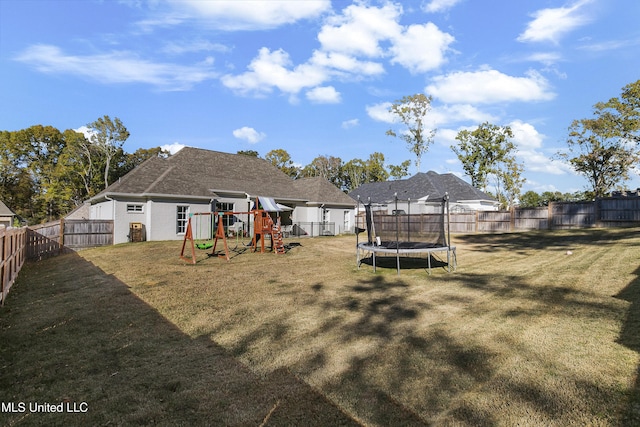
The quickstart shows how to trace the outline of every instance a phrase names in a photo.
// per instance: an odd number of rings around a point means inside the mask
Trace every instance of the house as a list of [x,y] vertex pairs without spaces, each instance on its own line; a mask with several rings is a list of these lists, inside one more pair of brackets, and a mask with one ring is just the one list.
[[[166,158],[155,157],[147,160],[106,189],[89,200],[91,219],[112,219],[114,223],[114,243],[128,242],[131,228],[142,229],[145,240],[183,240],[190,214],[216,211],[248,212],[257,197],[272,198],[278,205],[278,212],[273,214],[280,216],[282,225],[304,227],[306,222],[317,223],[324,220],[335,222],[335,234],[351,231],[355,202],[327,181],[316,178],[295,181],[266,160],[250,156],[186,147],[175,154]],[[238,228],[248,232],[251,222],[247,214],[225,215],[225,226],[243,224]]]
[[398,199],[398,210],[410,213],[436,213],[442,199],[447,192],[449,196],[449,208],[451,212],[459,211],[498,210],[500,203],[494,198],[479,190],[453,174],[439,174],[433,171],[425,173],[418,173],[410,178],[400,180],[370,183],[364,184],[349,193],[350,197],[363,203],[371,202],[377,204],[379,209],[385,209],[391,214],[396,208],[394,200],[396,194]]
[[[354,211],[355,204],[353,199],[341,191],[334,185],[324,178],[320,177],[314,177],[312,178],[303,178],[293,181],[294,186],[300,193],[305,195],[309,200],[306,205],[307,209],[301,209],[296,212],[296,221],[301,222],[307,222],[323,224],[335,224],[337,234],[345,232],[349,232],[353,230]],[[321,226],[320,234],[334,234],[331,229]]]
[[8,228],[14,225],[14,219],[18,216],[14,213],[0,200],[0,228]]

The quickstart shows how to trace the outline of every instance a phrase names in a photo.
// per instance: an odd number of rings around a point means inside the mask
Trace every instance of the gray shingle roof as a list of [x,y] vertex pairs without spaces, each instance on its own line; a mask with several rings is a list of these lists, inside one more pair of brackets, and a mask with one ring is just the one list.
[[410,199],[415,200],[428,196],[428,200],[441,200],[447,191],[451,202],[474,200],[496,201],[494,198],[477,189],[458,177],[450,173],[444,174],[439,174],[433,171],[425,173],[418,173],[409,179],[364,184],[348,194],[355,199],[359,196],[361,201],[365,202],[370,198],[371,202],[381,203],[393,201],[395,192],[400,200]]
[[320,177],[311,177],[309,178],[303,178],[295,180],[293,183],[300,193],[304,194],[307,200],[314,202],[326,204],[346,205],[348,206],[355,207],[355,201],[345,193],[341,191],[334,185],[330,183],[327,179]]
[[293,184],[293,180],[266,160],[244,155],[232,154],[189,147],[185,147],[175,154],[165,159],[153,157],[137,167],[94,198],[99,198],[106,193],[141,195],[146,194],[182,196],[209,197],[215,196],[215,192],[242,192],[254,196],[262,196],[280,199],[302,200],[307,199]]

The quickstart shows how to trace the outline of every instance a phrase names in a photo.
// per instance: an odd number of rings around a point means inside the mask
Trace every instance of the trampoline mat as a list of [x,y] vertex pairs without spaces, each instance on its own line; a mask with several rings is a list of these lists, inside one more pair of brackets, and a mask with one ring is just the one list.
[[434,243],[421,242],[399,241],[382,241],[379,247],[390,249],[427,249],[434,248],[443,247],[443,245]]

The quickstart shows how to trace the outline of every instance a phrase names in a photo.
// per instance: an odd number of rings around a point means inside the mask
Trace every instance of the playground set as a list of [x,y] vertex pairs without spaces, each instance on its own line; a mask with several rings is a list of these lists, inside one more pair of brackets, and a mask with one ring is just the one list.
[[[253,216],[253,223],[252,238],[249,247],[251,252],[259,251],[265,254],[265,240],[268,235],[271,242],[271,251],[276,254],[285,254],[285,248],[280,218],[274,222],[270,214],[263,205],[272,206],[278,205],[272,199],[256,198],[253,210],[242,212],[231,212],[227,211],[221,212],[204,212],[190,214],[188,221],[181,251],[180,258],[191,264],[197,264],[196,249],[205,250],[212,249],[208,256],[217,256],[230,261],[231,257],[227,233],[224,226],[224,216],[242,215]],[[236,244],[235,251],[240,245],[247,246],[238,240],[239,233],[244,231],[236,229]],[[223,247],[220,253],[216,253],[216,248],[220,241]]]

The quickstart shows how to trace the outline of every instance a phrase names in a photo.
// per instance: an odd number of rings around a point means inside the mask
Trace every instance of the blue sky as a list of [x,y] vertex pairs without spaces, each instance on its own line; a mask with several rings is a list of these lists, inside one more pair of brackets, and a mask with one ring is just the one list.
[[[393,124],[387,110],[390,103],[406,95],[425,93],[434,97],[428,123],[437,130],[435,141],[422,160],[421,171],[451,172],[463,176],[461,166],[450,148],[459,129],[472,129],[484,121],[512,127],[527,181],[522,190],[571,192],[586,189],[587,181],[552,157],[566,146],[567,129],[572,120],[591,117],[593,104],[620,95],[622,87],[640,78],[640,3],[636,0],[491,0],[433,0],[402,2],[373,1],[179,0],[0,0],[0,130],[19,130],[36,124],[51,125],[61,130],[78,129],[104,115],[121,118],[131,135],[124,148],[131,153],[138,148],[190,146],[235,153],[239,150],[257,150],[262,156],[276,148],[286,149],[297,164],[305,165],[318,155],[366,159],[374,151],[382,152],[390,165],[413,158],[402,141],[384,135]],[[626,185],[640,188],[640,179],[636,176]]]

